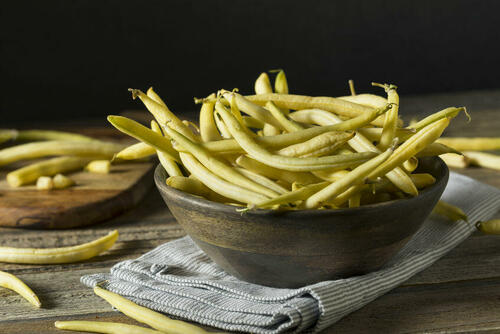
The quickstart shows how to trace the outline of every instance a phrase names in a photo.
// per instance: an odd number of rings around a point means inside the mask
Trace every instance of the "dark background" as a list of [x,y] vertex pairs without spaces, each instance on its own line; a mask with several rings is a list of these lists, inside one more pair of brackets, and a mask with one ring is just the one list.
[[127,91],[129,87],[146,89],[152,84],[175,113],[193,109],[192,96],[202,97],[218,89],[238,87],[243,93],[251,93],[254,81],[260,72],[276,68],[285,68],[292,92],[315,95],[347,95],[347,79],[353,78],[359,91],[377,91],[370,87],[370,81],[397,83],[401,95],[496,88],[500,87],[499,69],[500,53],[499,1],[227,1],[118,1],[46,0],[41,1],[2,1],[0,18],[1,58],[0,72],[1,78],[0,109],[1,119],[4,124],[56,119],[96,118],[125,109],[141,108],[140,102],[132,100]]

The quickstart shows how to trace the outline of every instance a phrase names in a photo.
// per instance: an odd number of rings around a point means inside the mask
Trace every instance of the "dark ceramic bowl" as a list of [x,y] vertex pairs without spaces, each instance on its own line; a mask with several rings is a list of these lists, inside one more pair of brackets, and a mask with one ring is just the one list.
[[329,210],[307,210],[284,212],[278,212],[270,210],[252,210],[242,214],[236,211],[235,207],[206,200],[167,186],[165,182],[167,176],[160,164],[155,171],[155,182],[165,202],[177,220],[194,241],[207,255],[227,272],[240,279],[250,282],[273,287],[292,288],[321,281],[358,275],[379,269],[404,246],[420,227],[438,201],[446,186],[449,174],[448,168],[440,158],[421,158],[417,172],[431,173],[436,179],[435,184],[421,191],[419,195],[413,198],[401,199],[349,209]]

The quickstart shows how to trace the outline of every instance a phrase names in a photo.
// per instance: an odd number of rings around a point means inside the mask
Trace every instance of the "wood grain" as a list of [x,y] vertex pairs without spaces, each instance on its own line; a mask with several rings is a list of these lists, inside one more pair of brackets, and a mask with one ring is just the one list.
[[[40,295],[44,308],[36,310],[13,292],[0,289],[0,333],[18,334],[33,333],[45,334],[62,332],[53,327],[53,321],[71,319],[104,320],[136,323],[116,312],[79,282],[81,276],[88,273],[106,272],[115,262],[134,258],[167,241],[183,236],[184,232],[164,205],[156,189],[152,189],[136,208],[110,221],[87,228],[51,231],[24,230],[0,227],[0,245],[43,247],[63,246],[88,241],[105,234],[111,229],[119,228],[120,238],[115,247],[93,260],[75,264],[49,266],[0,264],[0,270],[6,270],[20,276]],[[343,333],[500,333],[500,237],[476,233],[429,268],[416,275],[399,287],[346,317],[323,332],[328,334]],[[458,136],[488,136],[499,135],[500,123],[500,91],[492,91],[405,98],[401,104],[409,107],[402,110],[405,119],[409,120],[413,114],[423,115],[449,105],[468,105],[473,118],[472,124],[465,123],[465,118],[456,119],[446,134]],[[471,168],[459,172],[500,188],[500,172],[483,169]]]

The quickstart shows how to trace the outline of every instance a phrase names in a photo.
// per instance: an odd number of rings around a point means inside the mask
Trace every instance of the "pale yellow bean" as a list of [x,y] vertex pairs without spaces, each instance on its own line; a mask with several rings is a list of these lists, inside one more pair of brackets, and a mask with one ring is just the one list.
[[162,100],[160,96],[153,90],[153,87],[151,87],[147,90],[146,95],[157,103],[165,107],[167,107],[166,103]]
[[38,308],[42,307],[39,299],[35,293],[22,281],[14,275],[0,270],[0,286],[14,291],[20,295],[30,303]]
[[114,158],[126,160],[132,160],[145,158],[153,155],[157,152],[154,148],[147,144],[142,142],[140,142],[129,146],[118,152]]
[[[175,160],[171,159],[169,155],[164,153],[160,150],[155,150],[156,153],[161,164],[169,176],[183,176],[182,172],[179,167],[175,161]],[[151,123],[151,130],[160,135],[164,135],[163,134],[160,127],[156,121],[152,120]]]
[[90,242],[75,246],[55,248],[24,248],[0,247],[0,262],[24,264],[56,264],[77,262],[89,259],[107,250],[113,246],[118,237],[118,231],[114,230],[105,236]]
[[142,125],[135,121],[121,116],[114,116],[110,115],[107,118],[110,123],[116,128],[122,132],[127,134],[167,154],[169,158],[175,161],[180,161],[177,151],[172,147],[170,140],[155,132]]
[[453,221],[464,220],[464,221],[468,221],[468,217],[467,216],[463,211],[463,210],[458,207],[455,206],[441,200],[436,204],[436,205],[433,210],[433,213],[438,215],[443,216]]
[[111,167],[111,162],[108,160],[94,160],[87,164],[85,168],[85,170],[92,173],[101,174],[109,174]]
[[[218,140],[223,139],[217,129],[217,126],[214,119],[214,109],[215,101],[209,101],[202,104],[199,116],[200,132],[201,138],[203,142]],[[208,97],[215,98],[215,94],[213,94]]]
[[208,332],[197,326],[178,320],[173,320],[162,314],[154,311],[142,306],[140,306],[129,300],[115,293],[108,291],[96,286],[94,289],[95,294],[106,300],[110,304],[127,316],[162,332],[173,334],[207,334]]
[[465,168],[469,166],[470,162],[467,158],[466,156],[453,153],[447,153],[439,156],[449,167],[458,168]]
[[42,157],[60,155],[69,155],[86,157],[105,158],[111,158],[124,147],[124,145],[115,143],[95,141],[44,141],[24,144],[11,147],[0,150],[0,166],[6,165],[17,161],[24,160],[42,158]]
[[170,111],[168,107],[158,103],[145,94],[141,90],[135,89],[128,89],[132,94],[133,99],[139,98],[143,102],[146,107],[156,119],[160,125],[164,126],[167,122],[171,122],[172,126],[179,132],[193,141],[198,141],[198,137],[194,135],[192,131],[176,116]]
[[54,325],[57,328],[63,330],[67,330],[98,333],[115,334],[164,334],[165,332],[155,330],[134,325],[125,324],[112,322],[96,321],[56,321]]
[[488,153],[483,152],[469,151],[465,151],[464,154],[466,158],[469,161],[470,165],[482,167],[496,170],[500,170],[500,156]]
[[272,102],[267,102],[266,107],[271,113],[274,117],[282,126],[286,131],[291,132],[299,131],[304,129],[304,127],[296,122],[286,117],[284,112],[280,109]]
[[36,184],[37,191],[38,190],[50,190],[54,188],[54,184],[52,178],[48,176],[41,176],[37,179]]
[[261,208],[271,208],[277,205],[289,205],[294,203],[298,201],[304,200],[326,187],[331,183],[328,182],[319,182],[321,183],[307,185],[299,188],[293,191],[286,193],[274,198],[257,204],[256,207]]
[[477,151],[496,150],[500,150],[500,137],[447,137],[443,137],[439,139],[436,142],[446,145],[455,149],[459,151]]
[[267,200],[268,197],[239,186],[223,179],[213,173],[204,166],[190,154],[186,153],[180,153],[181,160],[188,171],[209,188],[213,191],[223,196],[236,201],[239,202],[251,204],[255,204]]
[[75,183],[75,181],[68,177],[62,174],[56,174],[53,178],[54,188],[57,189],[64,189],[74,185]]
[[237,164],[242,167],[255,173],[263,175],[271,179],[276,180],[281,180],[286,182],[290,184],[296,181],[297,182],[304,185],[320,182],[322,180],[310,173],[306,172],[294,172],[283,170],[268,166],[257,161],[245,155],[241,155],[236,161]]
[[[411,125],[409,128],[417,130],[417,131],[441,119],[446,118],[450,119],[455,117],[462,111],[470,118],[465,108],[466,107],[449,107],[433,114],[432,114],[418,122]],[[447,146],[452,146],[451,144]],[[457,149],[460,150],[462,149]]]
[[339,132],[329,132],[322,134],[302,143],[291,145],[276,151],[277,154],[285,156],[296,157],[306,157],[311,156],[311,154],[326,147],[332,150],[332,152],[336,150],[346,143],[346,142],[354,137],[355,133],[353,132]]
[[316,208],[322,205],[323,203],[328,201],[345,191],[350,187],[364,181],[365,177],[371,173],[376,168],[389,158],[393,152],[392,147],[377,156],[355,168],[344,177],[332,183],[328,186],[308,198],[305,203],[305,207],[309,209]]

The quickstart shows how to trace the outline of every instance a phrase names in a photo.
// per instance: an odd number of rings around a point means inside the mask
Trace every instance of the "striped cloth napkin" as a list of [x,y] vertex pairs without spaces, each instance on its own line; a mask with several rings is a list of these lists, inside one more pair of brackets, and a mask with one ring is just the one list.
[[[136,259],[118,263],[107,273],[84,276],[80,281],[91,287],[103,281],[102,287],[126,297],[139,304],[172,316],[231,331],[258,333],[279,333],[318,332],[330,326],[340,319],[399,285],[415,274],[428,267],[475,231],[474,225],[463,221],[453,223],[431,216],[407,245],[388,263],[381,270],[361,276],[322,282],[297,289],[277,289],[244,282],[229,275],[216,265],[187,237],[164,244]],[[500,190],[452,172],[442,199],[463,209],[468,215],[471,222],[492,218],[500,208]]]

